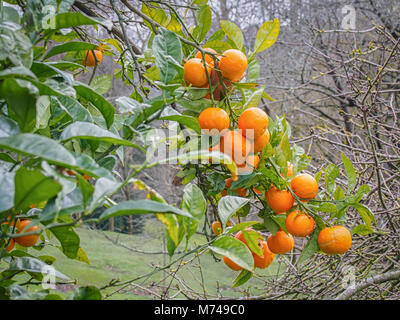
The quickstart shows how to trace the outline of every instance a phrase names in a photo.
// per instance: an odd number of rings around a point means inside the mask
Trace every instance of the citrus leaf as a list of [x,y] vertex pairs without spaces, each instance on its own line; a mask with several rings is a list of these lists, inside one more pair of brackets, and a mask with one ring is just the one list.
[[250,201],[249,200],[249,199],[241,197],[233,196],[226,196],[221,199],[220,200],[218,204],[218,214],[222,223],[224,227],[229,219],[234,214],[241,208]]
[[254,260],[252,255],[250,251],[246,245],[241,241],[233,237],[228,236],[224,236],[219,238],[210,245],[209,249],[218,254],[225,256],[241,267],[247,270],[252,271],[254,268]]

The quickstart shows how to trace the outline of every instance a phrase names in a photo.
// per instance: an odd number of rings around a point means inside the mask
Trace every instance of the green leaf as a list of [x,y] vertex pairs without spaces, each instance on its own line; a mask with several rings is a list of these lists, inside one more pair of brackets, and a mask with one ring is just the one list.
[[358,212],[365,223],[366,225],[370,227],[371,226],[371,222],[376,223],[375,218],[373,214],[370,209],[366,206],[360,203],[355,203],[351,204]]
[[246,245],[241,241],[233,237],[228,236],[220,237],[209,246],[209,249],[218,254],[225,256],[231,260],[238,265],[247,270],[252,271],[254,268],[254,260],[252,255],[250,251]]
[[201,189],[194,184],[189,184],[185,186],[182,201],[182,209],[186,212],[190,213],[194,219],[184,217],[183,221],[186,229],[186,236],[188,240],[191,238],[196,231],[200,220],[204,215],[206,211],[206,201],[202,192]]
[[195,118],[191,116],[183,115],[178,115],[180,114],[176,115],[172,115],[161,117],[160,116],[160,120],[164,120],[175,121],[184,125],[187,127],[196,131],[196,133],[200,134],[201,130],[198,120],[198,119]]
[[180,164],[184,165],[192,161],[197,164],[199,160],[203,161],[208,164],[210,160],[213,164],[220,163],[226,166],[229,171],[231,172],[232,176],[237,176],[237,168],[235,164],[231,158],[225,154],[220,152],[211,152],[203,150],[195,151],[181,154],[177,156],[174,156],[164,159],[152,164],[152,165],[168,163],[174,163],[174,161],[178,161]]
[[62,53],[74,51],[91,50],[96,50],[98,46],[94,44],[86,42],[78,41],[72,41],[65,43],[52,47],[42,59],[43,60],[44,60]]
[[11,119],[2,115],[0,115],[0,138],[3,137],[13,136],[14,135],[19,134],[20,131],[17,123]]
[[38,92],[37,88],[25,83],[21,80],[17,80],[9,78],[3,81],[0,85],[0,98],[4,98],[7,104],[9,117],[17,122],[22,132],[30,132],[34,130],[36,123],[36,108],[32,107],[36,102],[36,93]]
[[176,34],[163,28],[160,28],[159,33],[155,36],[152,47],[155,58],[155,64],[158,68],[160,73],[160,78],[163,83],[168,84],[175,78],[178,73],[177,68],[179,68],[182,60],[182,49],[180,41]]
[[249,82],[257,82],[258,79],[260,75],[260,64],[257,58],[253,58],[249,63],[248,68],[248,73],[247,78]]
[[59,227],[54,227],[49,229],[55,236],[57,238],[61,245],[61,250],[64,254],[66,256],[71,259],[75,259],[77,256],[80,244],[80,239],[79,237],[71,226],[63,226]]
[[229,38],[232,39],[235,44],[237,49],[241,50],[243,48],[244,38],[242,32],[238,26],[234,23],[226,20],[221,20],[220,23],[221,27]]
[[276,41],[278,37],[280,29],[280,23],[279,19],[275,19],[272,21],[266,21],[258,30],[254,46],[254,53],[258,53],[263,51],[272,46]]
[[246,102],[242,110],[254,107],[257,107],[261,100],[263,92],[264,92],[264,87],[253,92],[252,94]]
[[202,41],[210,30],[212,22],[212,17],[211,10],[209,6],[205,5],[206,6],[201,6],[199,10],[197,10],[197,21],[198,25],[194,28],[193,34],[197,41]]
[[16,210],[23,210],[28,209],[31,204],[37,203],[48,200],[54,196],[62,189],[61,185],[50,177],[45,176],[38,170],[31,170],[24,167],[20,167],[16,173],[15,178],[15,188],[14,205]]
[[114,115],[115,111],[113,105],[87,85],[80,82],[74,82],[74,86],[73,86],[76,91],[78,95],[89,101],[100,111],[104,118],[107,124],[107,127],[110,128],[114,121]]
[[250,227],[254,225],[260,223],[256,221],[246,221],[248,222],[243,222],[236,225],[232,227],[231,227],[227,230],[227,234],[232,234]]
[[341,154],[342,162],[343,162],[347,178],[348,181],[347,194],[349,194],[354,190],[357,180],[356,172],[350,160],[342,153]]
[[47,127],[48,125],[49,120],[51,116],[50,104],[50,100],[48,96],[40,96],[36,101],[36,124],[35,128],[38,129],[43,129]]
[[222,223],[224,227],[229,219],[234,214],[241,208],[250,201],[249,200],[249,199],[241,197],[231,196],[226,196],[222,198],[221,198],[218,204],[218,214]]
[[15,190],[14,183],[15,171],[7,172],[9,171],[3,172],[2,168],[0,166],[0,212],[3,212],[10,209],[14,207],[14,198]]
[[123,139],[115,134],[96,125],[92,123],[84,122],[75,122],[65,128],[60,137],[60,140],[65,141],[72,139],[85,139],[105,142],[132,147],[142,150],[142,148],[135,144],[129,141]]
[[100,24],[104,26],[109,30],[112,30],[113,25],[111,21],[100,18],[89,16],[81,12],[66,12],[64,13],[60,13],[55,16],[56,29],[69,28],[75,27],[83,25],[95,25]]
[[316,252],[319,250],[318,241],[318,237],[320,230],[316,227],[310,239],[307,243],[302,251],[298,260],[297,263],[299,265],[303,264],[306,261]]
[[108,92],[112,85],[112,78],[113,78],[111,74],[104,74],[94,78],[90,85],[91,88],[99,94],[102,95]]
[[25,133],[10,137],[4,138],[0,138],[0,148],[6,149],[24,155],[31,156],[35,156],[64,167],[76,166],[76,161],[72,154],[59,143],[49,138],[40,135]]
[[244,230],[242,231],[245,239],[250,250],[259,256],[262,256],[263,254],[263,250],[259,245],[259,240],[264,238],[263,237],[260,233],[259,233],[253,230]]
[[73,120],[74,121],[93,122],[93,120],[92,116],[88,110],[84,107],[76,100],[70,97],[65,96],[62,96],[58,97],[51,97],[52,101],[56,102]]
[[330,164],[326,167],[325,172],[325,184],[329,194],[333,194],[336,188],[336,184],[335,181],[337,177],[338,177],[340,173],[339,169],[336,165],[332,164]]
[[74,300],[101,300],[102,296],[100,291],[97,287],[93,286],[86,286],[84,287],[79,287],[69,299]]
[[279,226],[275,220],[270,216],[265,216],[264,219],[264,224],[267,230],[271,232],[272,235],[275,235],[279,228]]
[[353,235],[356,234],[363,236],[373,233],[372,227],[364,224],[361,224],[356,226],[352,229],[352,233]]
[[[36,258],[30,257],[21,257],[19,258],[15,258],[10,264],[10,266],[8,270],[13,271],[25,271],[33,273],[41,273],[39,274],[45,273],[50,274],[49,265],[48,265],[44,262]],[[69,280],[69,278],[63,274],[58,271],[54,269],[55,273],[54,275],[60,279]]]
[[242,270],[234,281],[233,288],[238,287],[242,285],[252,278],[253,274],[253,273],[249,271],[244,269],[245,270]]
[[125,201],[118,204],[109,208],[102,213],[99,219],[101,221],[117,216],[126,215],[144,214],[165,213],[171,213],[187,217],[192,218],[191,214],[175,207],[165,204],[151,200],[132,200],[128,201]]

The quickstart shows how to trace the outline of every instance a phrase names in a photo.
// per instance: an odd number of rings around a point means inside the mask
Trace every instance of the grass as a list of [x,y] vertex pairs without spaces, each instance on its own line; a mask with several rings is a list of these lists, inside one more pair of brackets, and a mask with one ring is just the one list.
[[[130,251],[106,239],[102,232],[79,227],[76,231],[81,239],[81,246],[89,257],[90,264],[67,258],[57,247],[57,240],[51,240],[52,246],[47,246],[38,254],[36,250],[28,249],[32,255],[50,255],[56,258],[54,265],[56,269],[76,281],[77,286],[92,285],[100,288],[108,284],[111,280],[116,279],[123,281],[127,281],[151,272],[155,266],[163,266],[170,263],[169,255],[159,254],[147,254]],[[205,292],[217,299],[218,289],[222,296],[237,297],[243,295],[242,291],[251,285],[251,294],[256,294],[262,290],[262,281],[254,278],[240,288],[232,288],[233,281],[238,273],[231,270],[221,261],[217,263],[208,251],[199,257],[192,255],[186,257],[183,261],[192,260],[189,264],[180,267],[176,275],[187,285],[187,290],[193,290],[197,292]],[[164,226],[155,219],[146,219],[144,232],[140,234],[129,235],[105,231],[105,234],[129,247],[145,251],[163,251]],[[115,292],[119,287],[109,288],[102,291],[103,297],[108,294],[113,294],[107,299],[155,299],[154,295],[139,287],[130,286],[119,292]],[[152,282],[159,283],[166,274],[161,270],[150,277],[134,282],[143,287],[148,287]],[[257,269],[256,276],[265,277],[278,272],[278,264],[276,258],[272,265],[264,270]],[[189,243],[189,247],[193,248],[206,242],[204,236],[195,234]],[[65,298],[72,293],[76,285],[62,285],[57,288]],[[172,288],[171,292],[177,292],[178,279],[171,282],[170,276],[162,284]],[[157,285],[150,288],[159,294],[163,292]],[[178,294],[176,298],[185,299],[184,294]],[[176,250],[185,250],[182,245]],[[176,255],[171,259],[177,259],[181,255]],[[203,277],[204,287],[201,280]],[[177,267],[176,263],[173,268]]]

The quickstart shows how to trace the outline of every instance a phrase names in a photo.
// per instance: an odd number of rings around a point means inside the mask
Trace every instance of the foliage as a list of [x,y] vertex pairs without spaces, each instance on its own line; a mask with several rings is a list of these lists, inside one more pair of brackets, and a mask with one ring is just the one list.
[[[208,249],[217,254],[226,256],[245,269],[234,282],[234,286],[243,285],[253,275],[254,267],[250,249],[230,234],[251,226],[273,233],[282,225],[282,219],[274,215],[263,197],[251,193],[245,198],[232,195],[220,198],[225,178],[237,175],[237,168],[232,159],[219,152],[191,152],[202,140],[196,116],[208,106],[218,106],[233,115],[239,115],[246,108],[258,106],[262,98],[272,99],[257,83],[259,64],[255,55],[271,47],[279,36],[279,19],[265,22],[258,31],[253,47],[247,53],[249,60],[249,74],[247,79],[233,85],[234,89],[219,101],[203,98],[208,90],[184,86],[182,60],[190,58],[201,43],[218,51],[234,48],[246,52],[243,33],[233,22],[222,20],[220,30],[206,39],[211,25],[211,10],[203,1],[195,1],[198,21],[191,34],[175,11],[168,12],[155,3],[150,6],[143,4],[141,13],[146,25],[152,32],[145,56],[134,55],[128,38],[83,40],[78,32],[70,31],[68,40],[61,40],[66,27],[83,31],[102,26],[110,29],[112,22],[70,10],[71,0],[56,6],[55,27],[47,28],[47,20],[43,13],[43,1],[29,0],[21,12],[9,7],[0,24],[0,196],[0,223],[28,218],[39,227],[40,241],[29,251],[16,244],[16,251],[5,251],[9,240],[19,236],[8,224],[2,225],[0,237],[0,259],[6,263],[0,278],[0,295],[10,299],[58,299],[46,289],[32,292],[23,287],[16,276],[23,273],[36,280],[42,280],[44,267],[54,259],[33,254],[47,245],[49,239],[55,237],[60,243],[59,249],[69,258],[89,263],[74,228],[86,223],[97,223],[119,216],[145,214],[153,214],[166,225],[166,243],[171,258],[184,239],[187,243],[208,216],[208,204],[217,209],[213,219],[221,219],[225,232],[197,250]],[[317,223],[317,228],[302,253],[299,264],[319,250],[315,242],[317,231],[327,225],[345,222],[347,210],[351,207],[358,211],[365,224],[355,228],[354,233],[369,234],[375,221],[370,209],[359,202],[369,190],[364,184],[356,189],[357,175],[351,163],[343,154],[347,190],[343,190],[337,182],[342,170],[330,164],[318,174],[326,183],[316,199],[304,204],[296,198],[299,207],[313,216]],[[307,168],[310,160],[301,147],[290,143],[291,129],[284,115],[269,121],[270,142],[262,151],[259,169],[250,175],[240,177],[229,189],[256,187],[263,194],[272,184],[281,189],[290,187],[290,179],[281,176],[286,174],[288,161],[292,162],[294,175]],[[81,64],[86,51],[98,48],[115,59],[121,68],[114,71],[114,76],[135,87],[130,97],[120,97],[113,104],[104,96],[109,87],[111,75],[103,75],[84,83],[76,80],[78,73],[89,71]],[[134,178],[140,171],[175,160],[183,169],[179,176],[186,185],[180,208],[167,203],[164,198],[141,181]],[[115,161],[106,161],[109,156],[120,157],[120,147],[137,149],[147,159],[141,163],[130,164],[130,175],[124,179],[114,173]],[[147,199],[116,202],[111,198],[129,183],[147,192]],[[70,299],[101,299],[101,293],[96,287],[79,287]],[[153,120],[164,119],[170,127],[178,123],[176,135],[159,138]],[[154,160],[151,152],[167,143],[181,152],[177,155]],[[240,222],[240,218],[247,216],[251,209],[257,210],[261,221]],[[57,280],[68,281],[69,277],[56,271]],[[230,218],[239,221],[232,227],[225,227]],[[233,127],[237,125],[237,116],[233,116]],[[251,245],[257,250],[255,238]],[[190,140],[183,135],[190,132]],[[150,99],[149,91],[156,94]]]

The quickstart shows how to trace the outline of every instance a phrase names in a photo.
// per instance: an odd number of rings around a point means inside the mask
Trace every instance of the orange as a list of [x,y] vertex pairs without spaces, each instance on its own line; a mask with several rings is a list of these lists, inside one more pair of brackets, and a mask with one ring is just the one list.
[[[227,194],[227,189],[229,189],[232,184],[233,180],[234,179],[230,178],[225,180],[225,189],[220,193],[224,196],[228,195]],[[247,193],[247,190],[242,188],[240,188],[233,190],[241,197],[245,197]]]
[[88,181],[88,179],[89,181],[91,177],[89,175],[85,174],[84,173],[84,177],[83,175],[84,180]]
[[226,265],[231,269],[235,271],[238,271],[244,269],[235,263],[230,259],[225,256],[223,256],[223,260]]
[[205,133],[212,135],[216,135],[221,133],[220,132],[224,130],[229,128],[230,122],[229,117],[225,110],[218,108],[214,107],[210,107],[203,110],[200,114],[198,120],[200,126],[202,130],[210,130]]
[[324,253],[331,254],[342,254],[349,250],[351,246],[352,241],[352,237],[350,231],[346,228],[342,226],[339,225],[335,226],[322,229],[318,237],[318,244],[320,248]]
[[[14,239],[10,239],[10,241],[7,247],[6,246],[6,251],[9,252],[13,249],[15,245],[15,241]],[[7,239],[6,242],[7,244]]]
[[238,126],[241,131],[242,135],[250,139],[254,139],[255,140],[263,135],[267,129],[269,120],[268,121],[268,116],[264,111],[259,108],[255,107],[251,107],[242,112],[239,118],[238,122]]
[[282,230],[278,230],[275,235],[270,235],[267,240],[267,242],[268,246],[272,253],[279,254],[287,253],[293,250],[294,246],[294,240],[292,235],[291,234],[287,234]]
[[[286,177],[291,177],[293,174],[293,165],[289,162],[287,162],[287,172]],[[281,176],[284,177],[284,175],[285,174],[281,173]]]
[[[7,247],[6,246],[6,251],[9,252],[14,248],[15,244],[15,240],[12,238],[11,238],[9,243]],[[9,224],[9,232],[12,232],[13,226],[14,228],[15,221],[11,221],[11,223],[7,222],[3,222],[2,224]],[[5,239],[5,244],[7,244],[8,240],[9,239]],[[18,221],[17,219],[17,223],[18,225]],[[7,218],[10,219],[10,217]]]
[[[97,58],[97,65],[100,65],[102,61],[103,55],[101,51],[99,50],[88,50],[86,53],[83,63],[84,66],[93,67],[96,65],[96,61]],[[94,51],[96,58],[94,56],[92,51]]]
[[[213,56],[209,54],[205,54],[204,56],[205,60],[208,65],[212,66],[214,65],[214,61]],[[204,51],[214,54],[216,54],[218,53],[214,50],[210,48],[203,48]],[[195,58],[202,60],[203,55],[202,54],[200,51],[198,51],[195,56]]]
[[254,140],[254,153],[261,152],[268,143],[270,138],[270,134],[268,128],[261,136]]
[[[235,236],[235,238],[239,240],[245,244],[247,247],[248,245],[248,244],[246,240],[245,239],[243,231],[239,231]],[[245,231],[252,231],[254,230],[250,228],[246,228]]]
[[238,165],[238,173],[241,174],[249,174],[253,172],[258,166],[260,159],[258,155],[257,155],[251,154],[253,155],[248,155],[246,159],[244,164],[240,165]]
[[244,137],[237,131],[228,131],[223,134],[220,140],[220,150],[224,153],[231,157],[234,162],[238,165],[244,164],[245,160],[247,156],[250,152],[252,148],[250,141]]
[[[35,245],[39,238],[39,235],[26,235],[28,236],[24,236],[15,238],[15,242],[24,247],[30,247],[34,245]],[[21,232],[25,233],[37,231],[39,230],[39,226],[35,225],[25,230],[23,229],[27,226],[33,221],[30,220],[22,220],[24,221],[20,221],[17,225],[17,233],[21,233]]]
[[253,253],[254,262],[254,266],[257,268],[261,268],[262,269],[266,268],[273,262],[275,255],[269,248],[267,242],[265,241],[261,241],[260,246],[262,246],[263,252],[263,256],[261,256],[261,257]]
[[[208,82],[208,80],[206,70],[201,59],[196,58],[192,58],[187,61],[184,66],[184,78],[187,83],[192,85],[196,87],[201,87],[205,86]],[[210,69],[207,65],[207,69],[208,73],[210,73]]]
[[274,186],[272,186],[266,193],[266,200],[271,209],[275,212],[278,213],[287,211],[291,209],[294,203],[294,198],[290,192],[286,190],[279,190]]
[[211,228],[214,234],[216,235],[220,235],[222,232],[222,227],[220,222],[218,221],[214,221],[211,226]]
[[[263,255],[259,256],[256,254],[251,250],[250,250],[253,256],[254,262],[254,266],[258,268],[262,268],[263,269],[269,266],[272,262],[274,258],[274,253],[273,253],[269,250],[268,245],[266,241],[259,241],[259,245],[263,250]],[[244,233],[241,231],[236,234],[235,238],[236,238],[241,241],[247,246],[248,246],[248,244],[246,240],[245,241]],[[252,231],[251,227],[246,229],[246,231]]]
[[300,198],[305,199],[313,199],[318,193],[318,184],[314,177],[309,174],[305,173],[301,174],[299,174],[294,177],[291,182],[291,188],[296,195]]
[[286,229],[288,232],[294,236],[299,237],[305,237],[307,236],[313,231],[315,223],[313,218],[309,215],[305,214],[298,210],[297,210],[290,212],[286,219],[285,223]]
[[240,80],[244,73],[247,67],[248,63],[247,59],[244,53],[238,50],[234,49],[229,49],[223,53],[218,64],[218,68],[219,68],[223,77],[231,81],[236,82]]

